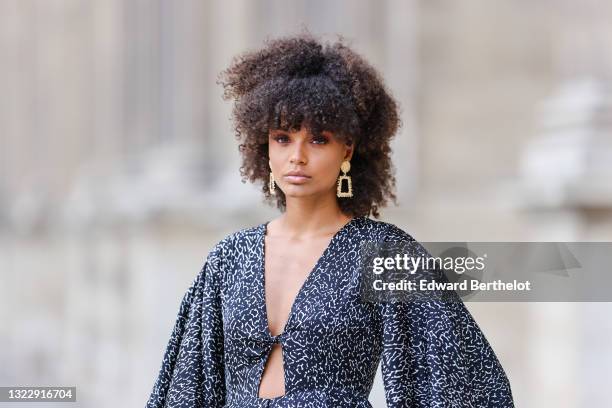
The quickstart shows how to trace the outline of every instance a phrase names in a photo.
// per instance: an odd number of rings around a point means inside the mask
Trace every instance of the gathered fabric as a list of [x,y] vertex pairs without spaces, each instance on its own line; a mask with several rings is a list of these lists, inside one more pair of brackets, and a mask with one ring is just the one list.
[[[380,363],[388,408],[428,407],[514,407],[509,381],[491,346],[463,303],[434,300],[426,302],[363,302],[360,297],[360,242],[416,242],[413,237],[395,225],[363,216],[352,219],[334,235],[297,294],[282,334],[271,336],[267,319],[264,289],[264,260],[267,223],[237,231],[220,241],[208,255],[201,270],[184,296],[146,408],[201,408],[223,407],[230,408],[274,407],[325,408],[373,408],[368,399]],[[285,379],[285,395],[273,398],[258,398],[259,386],[267,358],[274,344],[281,344]],[[427,250],[417,245],[423,255]]]

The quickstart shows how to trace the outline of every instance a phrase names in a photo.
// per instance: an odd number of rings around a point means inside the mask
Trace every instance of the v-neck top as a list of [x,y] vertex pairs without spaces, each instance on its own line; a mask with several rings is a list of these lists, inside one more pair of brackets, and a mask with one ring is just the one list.
[[[392,224],[362,216],[353,218],[335,234],[302,285],[292,305],[283,331],[275,337],[270,333],[265,301],[264,270],[265,238],[268,222],[232,233],[216,244],[207,256],[203,266],[184,296],[146,408],[205,407],[245,408],[258,407],[343,408],[373,408],[368,399],[377,369],[381,365],[387,407],[514,407],[509,381],[492,348],[462,301],[429,300],[425,302],[362,302],[360,295],[360,241],[381,242],[413,242],[409,247],[427,257],[427,251],[409,234]],[[258,398],[259,387],[266,361],[273,347],[277,342],[282,348],[285,388],[285,395],[273,398]]]
[[259,269],[259,277],[262,289],[261,293],[264,300],[264,309],[263,314],[268,333],[277,343],[281,336],[286,332],[293,314],[293,309],[303,290],[308,287],[309,282],[320,268],[320,264],[326,261],[328,254],[333,248],[337,236],[341,234],[344,230],[354,222],[355,218],[353,218],[342,227],[334,234],[320,257],[319,257],[311,271],[306,275],[306,279],[301,286],[289,310],[289,314],[283,330],[279,335],[272,335],[269,328],[270,326],[267,311],[265,296],[265,267],[266,247],[265,238],[267,235],[267,228],[269,221],[262,224],[261,227],[263,229],[261,242],[260,245],[261,253]]

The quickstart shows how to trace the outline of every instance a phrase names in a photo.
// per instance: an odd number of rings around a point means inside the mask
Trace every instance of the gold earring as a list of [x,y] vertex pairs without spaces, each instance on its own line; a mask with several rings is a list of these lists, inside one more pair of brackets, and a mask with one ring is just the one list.
[[[272,171],[270,171],[269,182],[269,190],[272,195],[275,195],[275,182],[274,177]],[[270,167],[271,169],[271,164]],[[270,165],[270,162],[269,163]]]
[[[351,177],[346,174],[350,169],[350,162],[346,160],[341,163],[341,170],[344,174],[338,177],[337,184],[337,197],[353,197],[352,188],[352,181]],[[348,191],[342,191],[342,185],[344,180],[348,181],[347,182]]]

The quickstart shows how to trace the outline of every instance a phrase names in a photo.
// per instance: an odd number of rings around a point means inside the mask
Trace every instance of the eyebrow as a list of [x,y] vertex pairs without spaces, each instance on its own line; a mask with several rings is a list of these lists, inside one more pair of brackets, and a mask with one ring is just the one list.
[[[269,133],[270,136],[275,135],[280,133],[282,134],[286,134],[293,133],[289,130],[277,129],[271,129],[270,128]],[[335,133],[331,131],[327,130],[323,130],[319,132],[319,135],[332,138],[335,136]],[[314,136],[318,136],[316,135],[311,135]]]

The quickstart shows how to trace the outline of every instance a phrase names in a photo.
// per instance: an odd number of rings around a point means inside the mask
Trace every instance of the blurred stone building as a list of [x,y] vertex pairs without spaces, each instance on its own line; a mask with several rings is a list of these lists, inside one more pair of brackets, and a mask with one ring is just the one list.
[[[334,0],[179,1],[153,0],[0,0],[0,243],[0,385],[78,385],[78,407],[143,406],[153,384],[183,294],[199,270],[211,246],[230,232],[273,218],[278,213],[262,203],[258,187],[240,183],[240,160],[229,120],[231,106],[223,101],[215,78],[237,53],[260,46],[264,39],[308,29],[332,42],[340,33],[380,71],[401,106],[403,126],[394,143],[399,204],[382,215],[421,241],[565,241],[612,240],[612,4],[603,0],[569,1]],[[488,304],[468,304],[509,375],[518,407],[600,406],[604,396],[604,362],[610,366],[612,329],[601,304]],[[370,400],[375,407],[384,407],[384,393],[379,376]]]

